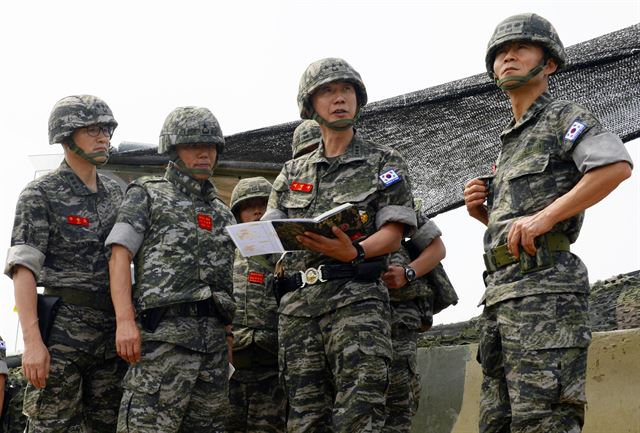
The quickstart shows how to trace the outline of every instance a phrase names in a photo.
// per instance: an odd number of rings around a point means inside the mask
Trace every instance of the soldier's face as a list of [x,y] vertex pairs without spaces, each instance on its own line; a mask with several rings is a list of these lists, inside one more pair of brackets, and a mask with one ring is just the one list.
[[336,121],[342,119],[351,119],[355,117],[357,108],[357,96],[354,85],[348,82],[338,81],[326,84],[317,89],[312,96],[311,101],[314,109],[319,116],[330,122]]
[[[96,136],[92,128],[80,128],[73,131],[72,138],[76,145],[83,151],[88,154],[92,154],[98,152],[104,152],[106,156],[101,156],[95,157],[97,162],[105,162],[107,158],[106,154],[108,154],[110,141],[110,136],[101,128]],[[92,133],[88,132],[91,130]]]
[[257,221],[265,214],[267,203],[267,200],[264,198],[257,197],[246,201],[247,202],[243,203],[241,209],[239,213],[241,223]]
[[[183,161],[187,168],[192,169],[202,169],[210,172],[212,170],[216,160],[217,151],[215,146],[208,144],[195,144],[191,145],[178,145],[176,149],[179,158]],[[206,180],[209,176],[205,174],[195,174],[192,176],[198,180]]]
[[[538,45],[524,41],[514,41],[502,45],[496,52],[493,66],[494,72],[499,79],[509,76],[523,76],[529,73],[530,70],[541,64],[544,58],[544,51],[542,47]],[[557,67],[554,59],[550,59],[545,68],[545,74],[548,75],[553,72]]]

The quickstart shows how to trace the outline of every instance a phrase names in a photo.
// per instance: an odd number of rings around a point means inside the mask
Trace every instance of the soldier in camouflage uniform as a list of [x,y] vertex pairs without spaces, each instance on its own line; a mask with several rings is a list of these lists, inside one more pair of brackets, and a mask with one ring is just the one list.
[[[233,364],[236,369],[230,381],[230,399],[231,410],[227,422],[227,432],[285,432],[286,399],[278,376],[278,361],[277,306],[270,283],[278,255],[260,256],[245,258],[236,250],[234,265],[234,296],[238,305],[233,325],[234,340],[233,353]],[[231,196],[231,209],[238,223],[258,221],[265,212],[268,198],[271,191],[271,183],[262,177],[241,179],[234,189]]]
[[[426,275],[434,269],[445,256],[446,252],[439,228],[430,220],[417,211],[418,230],[411,240],[411,245],[405,245],[389,257],[390,267],[382,277],[389,290],[392,320],[391,325],[391,333],[393,345],[393,358],[389,370],[389,386],[386,402],[386,418],[383,432],[410,432],[412,418],[417,412],[420,394],[420,378],[417,372],[417,333],[427,331],[433,323],[433,308],[434,288],[430,287]],[[413,251],[421,251],[414,259]]]
[[352,239],[337,227],[333,227],[334,239],[307,232],[297,238],[309,251],[285,256],[283,273],[279,273],[276,285],[287,288],[279,306],[279,328],[280,362],[289,404],[287,427],[291,432],[359,432],[380,431],[384,423],[385,395],[392,352],[390,336],[388,294],[379,277],[384,266],[381,262],[385,255],[398,249],[403,236],[415,229],[416,223],[406,165],[402,157],[394,150],[365,140],[355,133],[353,126],[360,109],[367,101],[366,90],[359,74],[343,59],[330,58],[311,63],[301,78],[298,96],[298,103],[302,119],[314,118],[321,126],[322,142],[317,150],[287,162],[275,182],[264,219],[312,217],[344,203],[353,203],[359,210],[364,229]]
[[547,20],[534,14],[511,16],[499,24],[489,42],[486,57],[487,72],[511,99],[513,118],[501,135],[502,146],[494,178],[489,183],[477,178],[465,184],[464,197],[469,214],[487,226],[484,240],[487,288],[482,300],[483,306],[479,355],[484,375],[481,398],[480,432],[579,432],[584,420],[586,359],[590,336],[587,311],[588,282],[587,269],[578,257],[569,252],[569,245],[577,239],[584,216],[584,210],[602,199],[631,174],[631,160],[619,138],[606,130],[588,110],[572,102],[554,100],[548,91],[548,77],[564,66],[566,59],[564,48],[554,28]]
[[[210,177],[216,161],[224,146],[224,140],[218,121],[208,109],[197,107],[179,107],[169,114],[162,127],[158,151],[172,158],[163,177],[149,177],[136,180],[128,188],[115,225],[106,242],[113,249],[110,264],[112,296],[117,317],[116,346],[119,355],[131,364],[123,382],[124,391],[118,421],[118,432],[175,432],[224,431],[224,418],[228,411],[228,383],[229,367],[225,326],[231,324],[235,307],[232,294],[232,275],[233,245],[224,228],[233,222],[232,214],[219,198]],[[132,291],[130,268],[132,260],[135,265],[135,284]]]
[[[49,121],[49,143],[63,143],[65,157],[58,169],[31,182],[22,192],[18,200],[11,244],[4,273],[13,278],[16,302],[24,340],[23,368],[29,384],[26,389],[23,411],[29,417],[28,432],[114,431],[118,404],[121,394],[120,381],[127,366],[117,356],[114,349],[115,318],[109,295],[108,254],[104,242],[115,221],[117,209],[122,199],[122,193],[117,183],[97,173],[96,166],[106,162],[111,138],[117,123],[106,103],[90,94],[63,98],[54,105]],[[45,293],[62,297],[63,302],[55,318],[48,341],[43,341],[38,325],[36,305],[36,285],[45,286]]]
[[297,158],[313,151],[318,147],[322,139],[320,127],[316,120],[306,119],[294,129],[292,141],[292,157]]

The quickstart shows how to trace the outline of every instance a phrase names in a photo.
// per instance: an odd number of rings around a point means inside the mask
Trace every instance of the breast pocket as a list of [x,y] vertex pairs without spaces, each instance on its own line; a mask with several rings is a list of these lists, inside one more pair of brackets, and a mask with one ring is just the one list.
[[546,153],[533,155],[519,161],[511,167],[506,179],[509,183],[513,210],[520,214],[524,213],[528,214],[539,211],[547,206],[555,200],[558,196],[558,190],[555,178],[550,169],[550,155]]

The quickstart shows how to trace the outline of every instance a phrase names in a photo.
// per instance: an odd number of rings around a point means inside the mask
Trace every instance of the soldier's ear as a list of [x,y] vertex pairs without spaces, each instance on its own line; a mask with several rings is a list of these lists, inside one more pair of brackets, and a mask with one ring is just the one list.
[[544,75],[547,76],[551,75],[556,72],[558,68],[558,64],[555,58],[551,57],[550,57],[546,59],[545,65],[543,71],[544,71]]

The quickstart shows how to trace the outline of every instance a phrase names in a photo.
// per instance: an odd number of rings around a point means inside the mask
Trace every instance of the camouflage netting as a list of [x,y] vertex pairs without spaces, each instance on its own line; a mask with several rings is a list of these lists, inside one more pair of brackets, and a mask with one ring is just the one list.
[[[431,216],[462,205],[462,185],[468,179],[489,173],[498,152],[499,134],[510,118],[511,114],[507,98],[488,78],[485,72],[464,79],[369,104],[363,110],[358,129],[365,136],[375,141],[393,146],[404,155],[411,169],[416,196],[423,198],[425,212]],[[640,136],[640,24],[567,48],[568,62],[567,67],[551,79],[551,91],[555,97],[576,101],[593,111],[606,127],[628,141]],[[300,122],[293,122],[245,132],[226,137],[226,148],[220,162],[221,167],[244,169],[272,170],[277,173],[290,155],[292,132]],[[155,153],[155,149],[129,150],[125,147],[111,157],[108,164],[161,164],[167,160]]]
[[[640,329],[640,269],[629,273],[620,275],[592,284],[589,299],[589,315],[591,330],[600,332],[635,328]],[[448,346],[475,343],[479,341],[478,324],[478,317],[474,317],[468,321],[436,326],[427,332],[420,335],[418,344],[421,347]]]

